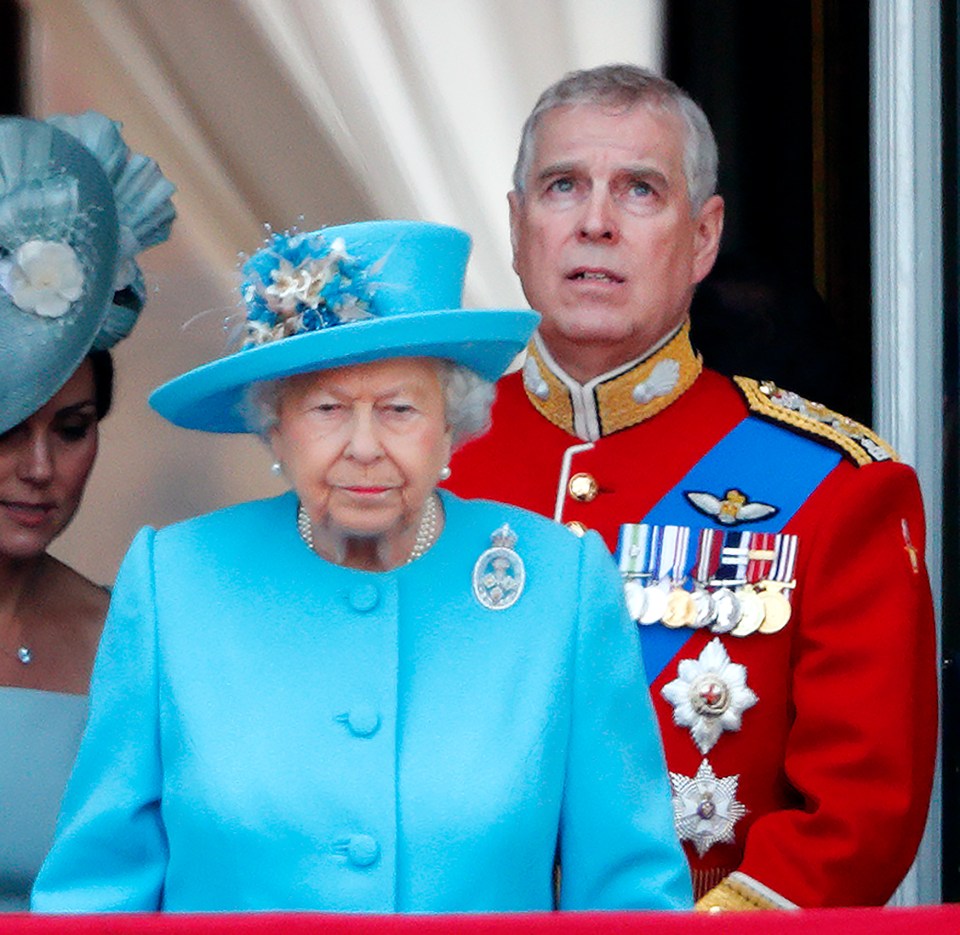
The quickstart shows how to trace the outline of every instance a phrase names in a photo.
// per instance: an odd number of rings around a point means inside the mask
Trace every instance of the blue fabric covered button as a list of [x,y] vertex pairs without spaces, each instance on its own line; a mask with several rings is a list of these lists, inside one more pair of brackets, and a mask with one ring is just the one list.
[[364,704],[358,704],[351,709],[347,715],[346,723],[350,733],[357,737],[370,737],[378,731],[381,721],[379,713],[372,705]]
[[380,851],[378,843],[372,836],[365,834],[357,834],[350,838],[347,845],[347,855],[350,862],[358,867],[369,867],[379,859]]
[[367,583],[355,586],[350,592],[348,596],[348,600],[351,607],[358,612],[368,612],[372,610],[377,606],[379,599],[379,594],[377,588],[372,584]]

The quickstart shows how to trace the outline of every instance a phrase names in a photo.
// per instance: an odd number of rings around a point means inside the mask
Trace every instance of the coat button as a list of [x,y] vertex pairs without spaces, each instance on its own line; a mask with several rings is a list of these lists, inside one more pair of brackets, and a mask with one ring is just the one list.
[[349,593],[348,597],[348,601],[350,605],[355,611],[364,613],[373,610],[377,605],[379,601],[379,594],[375,585],[367,583],[355,586]]
[[568,485],[568,490],[571,497],[578,502],[589,502],[595,499],[599,491],[599,487],[596,480],[592,475],[585,473],[576,473],[570,479]]
[[378,860],[380,853],[379,845],[372,836],[365,834],[357,834],[350,838],[347,845],[347,856],[349,861],[357,867],[369,867]]
[[337,720],[344,724],[352,735],[359,738],[371,737],[378,731],[381,724],[381,719],[379,713],[371,704],[358,704],[348,712],[338,716]]
[[570,521],[564,524],[568,529],[576,535],[581,537],[587,532],[587,527],[582,523],[578,521]]

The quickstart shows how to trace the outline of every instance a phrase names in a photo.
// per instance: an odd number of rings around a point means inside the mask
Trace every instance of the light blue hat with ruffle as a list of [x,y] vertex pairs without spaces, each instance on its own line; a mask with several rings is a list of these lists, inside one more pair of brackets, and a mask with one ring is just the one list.
[[19,117],[0,118],[0,432],[6,431],[35,412],[58,391],[92,349],[109,349],[130,332],[146,300],[146,287],[136,257],[140,251],[167,239],[175,214],[170,198],[174,191],[153,160],[129,151],[117,123],[93,111],[75,116],[58,115],[42,121]]
[[213,432],[250,432],[245,411],[246,389],[253,383],[387,358],[408,357],[444,358],[464,365],[490,381],[498,379],[526,344],[540,317],[530,310],[462,309],[462,288],[470,244],[469,235],[453,227],[418,221],[370,221],[331,227],[308,233],[276,234],[244,264],[241,294],[246,308],[239,350],[187,373],[158,388],[149,399],[154,409],[177,426]]

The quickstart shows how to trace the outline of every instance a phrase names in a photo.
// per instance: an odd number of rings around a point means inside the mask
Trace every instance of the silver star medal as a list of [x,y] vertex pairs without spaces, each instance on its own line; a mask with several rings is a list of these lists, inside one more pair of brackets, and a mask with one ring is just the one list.
[[674,706],[673,720],[678,726],[689,727],[693,740],[702,754],[706,754],[716,743],[724,730],[740,730],[743,712],[757,703],[758,697],[746,684],[747,669],[744,665],[732,663],[720,639],[715,637],[705,646],[697,659],[683,659],[678,666],[678,677],[664,686],[660,694]]
[[513,548],[518,539],[506,522],[491,535],[492,546],[482,553],[475,564],[472,577],[474,595],[482,606],[492,610],[504,610],[514,605],[521,596],[525,582],[525,571],[523,561]]
[[691,841],[701,858],[714,843],[733,843],[735,823],[747,813],[746,807],[736,799],[739,775],[718,778],[707,760],[703,759],[694,778],[671,772],[670,779],[672,788],[675,825],[680,841]]

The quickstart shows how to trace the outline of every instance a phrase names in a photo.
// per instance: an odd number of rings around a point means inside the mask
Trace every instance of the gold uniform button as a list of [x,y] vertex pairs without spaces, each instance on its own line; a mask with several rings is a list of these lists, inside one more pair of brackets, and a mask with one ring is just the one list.
[[565,523],[566,527],[576,535],[581,537],[587,532],[587,527],[582,523],[578,521],[570,521]]
[[592,475],[585,473],[577,473],[571,477],[568,486],[568,490],[571,497],[578,502],[590,502],[597,496],[599,489],[597,482]]

